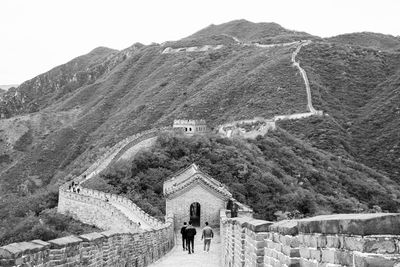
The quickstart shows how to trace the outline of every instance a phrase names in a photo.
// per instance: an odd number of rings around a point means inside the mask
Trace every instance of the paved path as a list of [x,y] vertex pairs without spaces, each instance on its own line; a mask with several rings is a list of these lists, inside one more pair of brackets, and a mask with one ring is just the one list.
[[215,236],[211,242],[210,253],[203,252],[203,242],[199,239],[201,239],[201,229],[196,227],[197,233],[195,238],[194,253],[189,255],[187,251],[183,251],[181,237],[180,233],[176,233],[177,241],[175,247],[171,251],[158,261],[149,266],[154,267],[177,267],[175,266],[184,267],[216,267],[220,266],[220,251],[221,241],[219,233],[219,229],[214,229]]

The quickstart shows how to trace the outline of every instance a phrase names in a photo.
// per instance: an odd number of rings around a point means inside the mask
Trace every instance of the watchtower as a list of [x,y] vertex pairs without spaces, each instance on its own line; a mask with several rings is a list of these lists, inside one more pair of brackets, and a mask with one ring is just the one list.
[[213,226],[219,226],[220,210],[226,208],[228,201],[232,199],[231,193],[226,189],[224,185],[198,169],[197,165],[193,164],[188,167],[172,175],[168,180],[164,182],[163,191],[166,198],[166,214],[174,214],[175,227],[180,227],[185,222],[192,221],[194,226],[202,226],[206,221]]
[[176,119],[178,120],[174,120],[173,126],[174,130],[176,130],[184,133],[189,135],[206,133],[208,130],[207,125],[205,120],[194,120]]

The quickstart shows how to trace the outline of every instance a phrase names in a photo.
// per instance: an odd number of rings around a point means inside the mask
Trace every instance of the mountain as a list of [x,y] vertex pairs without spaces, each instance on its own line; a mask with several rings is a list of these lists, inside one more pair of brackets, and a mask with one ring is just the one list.
[[297,41],[307,39],[319,40],[320,38],[307,33],[288,30],[275,23],[254,23],[243,19],[241,20],[236,20],[218,25],[211,25],[187,37],[177,41],[164,43],[169,46],[176,47],[217,44],[233,44],[239,42],[247,43],[248,42],[264,44],[281,43]]
[[108,48],[100,47],[93,50],[88,54],[78,57],[67,63],[57,67],[44,74],[38,76],[21,84],[17,89],[11,90],[0,99],[0,113],[10,116],[23,112],[29,113],[38,111],[77,88],[83,85],[92,83],[100,73],[106,72],[106,67],[103,63],[117,51]]
[[1,89],[1,86],[0,89],[0,96],[8,91],[4,90],[6,89]]
[[[288,137],[264,137],[274,148],[287,147],[268,159],[272,165],[293,153],[297,153],[295,144],[300,143],[302,147],[311,147],[304,162],[297,158],[296,165],[286,164],[278,166],[285,172],[283,176],[272,170],[264,170],[276,182],[293,175],[306,162],[308,166],[319,163],[316,156],[323,152],[332,171],[332,176],[313,177],[309,190],[327,196],[321,189],[328,178],[344,185],[351,183],[351,172],[356,173],[360,184],[363,171],[367,182],[383,188],[378,196],[387,195],[386,203],[395,203],[398,197],[396,186],[399,181],[400,164],[399,125],[399,89],[400,53],[391,45],[386,49],[353,45],[333,39],[324,39],[300,32],[288,30],[274,23],[256,23],[240,20],[208,27],[180,40],[148,45],[136,44],[122,51],[101,47],[23,83],[0,97],[0,194],[4,200],[10,195],[35,195],[48,186],[56,186],[85,170],[110,147],[126,137],[150,128],[169,125],[177,118],[206,119],[211,127],[235,120],[307,112],[307,97],[303,79],[298,70],[291,62],[292,55],[299,43],[291,43],[305,39],[313,41],[300,49],[297,58],[309,77],[314,108],[324,111],[324,116],[298,120],[278,122],[278,131]],[[349,206],[359,202],[371,209],[374,203],[355,195],[343,185],[341,194],[347,195],[346,199],[357,198]],[[340,161],[350,162],[345,176],[340,174]],[[247,162],[256,166],[257,157],[266,156],[262,152]],[[375,35],[380,44],[392,37]],[[240,185],[235,185],[234,192],[240,192]],[[336,210],[328,205],[327,210]],[[325,165],[316,169],[321,171]]]
[[0,89],[7,90],[13,87],[18,87],[18,84],[8,84],[6,85],[0,85]]
[[314,103],[315,107],[323,110],[331,116],[320,119],[312,119],[295,122],[285,122],[288,130],[292,129],[293,134],[305,136],[320,148],[337,152],[343,156],[352,158],[376,169],[383,171],[393,179],[400,181],[400,170],[399,166],[400,158],[399,136],[400,118],[400,98],[400,52],[382,51],[376,49],[328,43],[323,43],[315,43],[305,47],[300,52],[299,59],[310,79]]
[[134,201],[150,214],[162,218],[165,211],[165,201],[162,194],[163,183],[170,175],[194,162],[200,165],[201,169],[226,185],[233,194],[235,199],[252,207],[256,218],[275,220],[277,211],[293,213],[299,212],[304,216],[329,213],[373,212],[375,204],[385,210],[397,211],[399,201],[392,196],[400,196],[400,185],[364,165],[351,160],[343,159],[328,152],[313,147],[280,129],[254,140],[222,138],[216,135],[189,137],[165,133],[161,135],[152,149],[141,153],[131,162],[120,162],[109,168],[99,177],[91,179],[85,186],[102,191],[123,194]]
[[388,50],[400,52],[400,36],[384,35],[384,34],[368,32],[361,32],[357,33],[353,33],[340,35],[324,39],[329,42],[341,44],[355,45],[360,46],[372,48],[380,50]]

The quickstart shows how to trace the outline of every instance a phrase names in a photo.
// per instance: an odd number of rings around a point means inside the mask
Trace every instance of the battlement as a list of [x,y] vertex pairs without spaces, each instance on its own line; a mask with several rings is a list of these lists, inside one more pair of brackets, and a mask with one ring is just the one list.
[[175,121],[174,119],[173,126],[175,127],[177,125],[206,125],[206,121],[204,120],[190,120],[180,119],[176,119]]
[[223,266],[339,266],[397,266],[400,262],[400,250],[398,243],[400,228],[400,214],[336,214],[309,218],[298,220],[289,220],[274,222],[253,219],[249,217],[229,218],[226,211],[221,211],[220,229],[223,249],[222,256]]
[[27,242],[13,243],[0,248],[0,266],[108,266],[146,266],[160,258],[173,248],[174,244],[173,227],[173,221],[170,217],[162,228],[152,231],[131,233],[130,231],[118,231],[112,230],[96,233],[98,232],[76,236],[71,236],[50,240],[46,242],[41,240],[35,240]]

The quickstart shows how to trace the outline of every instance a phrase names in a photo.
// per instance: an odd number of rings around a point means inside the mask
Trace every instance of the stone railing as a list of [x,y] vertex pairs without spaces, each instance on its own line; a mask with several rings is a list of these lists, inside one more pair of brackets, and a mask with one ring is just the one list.
[[10,244],[6,246],[0,247],[0,266],[108,266],[146,266],[164,256],[174,245],[173,218],[168,218],[165,225],[159,229],[151,231],[133,233],[129,231],[118,231],[112,230],[96,233],[98,232],[76,236],[70,236],[47,241],[37,240]]
[[307,267],[328,266],[336,267],[345,266],[400,266],[400,214],[341,214],[321,216],[299,220],[292,220],[273,222],[253,219],[248,217],[228,218],[222,210],[220,225],[222,248],[221,266],[303,266]]

